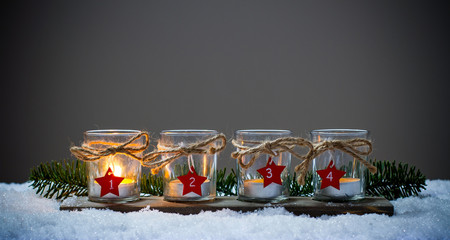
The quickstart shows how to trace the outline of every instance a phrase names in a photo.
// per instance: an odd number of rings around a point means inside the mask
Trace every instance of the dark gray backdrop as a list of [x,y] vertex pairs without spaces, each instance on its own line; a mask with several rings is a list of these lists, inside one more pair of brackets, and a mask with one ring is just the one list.
[[[371,130],[375,148],[372,157],[382,160],[396,160],[416,165],[430,178],[449,178],[449,132],[447,116],[449,99],[445,83],[449,78],[449,8],[447,3],[420,1],[352,1],[121,1],[117,2],[77,1],[13,1],[2,6],[2,112],[5,134],[2,138],[1,182],[22,182],[27,180],[30,168],[42,162],[70,158],[70,143],[80,144],[84,130],[117,128],[149,130],[157,138],[160,130],[182,128],[215,129],[232,138],[235,129],[256,128],[290,129],[298,136],[307,137],[310,130],[321,128],[362,128]],[[234,161],[229,158],[230,146],[220,157],[219,167],[234,167]]]

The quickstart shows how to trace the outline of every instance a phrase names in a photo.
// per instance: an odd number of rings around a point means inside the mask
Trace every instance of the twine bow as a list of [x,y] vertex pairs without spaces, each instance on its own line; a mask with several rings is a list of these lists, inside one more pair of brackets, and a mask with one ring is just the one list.
[[[147,132],[141,132],[126,142],[120,145],[116,146],[112,146],[105,149],[99,149],[91,147],[85,143],[80,147],[74,146],[70,148],[71,153],[78,159],[82,161],[90,162],[95,161],[103,157],[116,154],[117,153],[122,153],[127,155],[139,161],[142,161],[142,158],[135,155],[142,152],[148,147],[149,143],[149,136]],[[145,139],[145,144],[137,148],[128,146],[131,144],[142,137],[146,138]]]
[[[255,160],[262,154],[268,154],[272,156],[277,156],[283,152],[289,152],[294,156],[301,160],[307,160],[312,153],[313,145],[309,141],[302,138],[296,137],[287,137],[283,138],[279,138],[271,141],[265,141],[261,142],[255,141],[244,141],[248,143],[258,144],[252,147],[240,145],[237,141],[233,140],[232,144],[239,149],[230,155],[237,160],[242,169],[247,169],[254,164]],[[294,151],[295,146],[304,147],[310,148],[306,155],[301,155]],[[253,155],[248,163],[246,165],[243,161],[243,155]]]
[[[295,167],[295,171],[298,175],[297,181],[301,185],[303,185],[305,180],[304,179],[309,168],[310,162],[315,158],[324,152],[328,150],[339,150],[346,153],[350,155],[362,163],[366,167],[368,168],[371,173],[377,173],[377,168],[371,164],[366,160],[360,157],[369,155],[372,151],[372,145],[369,140],[358,138],[346,140],[336,140],[326,141],[315,144],[314,149],[312,154],[301,163]],[[365,147],[368,149],[365,151],[357,149],[360,147]]]
[[[188,156],[192,154],[214,154],[219,152],[223,150],[226,146],[226,138],[224,134],[220,134],[205,140],[187,146],[183,146],[172,148],[168,147],[164,147],[165,150],[156,150],[146,154],[141,162],[143,166],[151,168],[152,174],[157,174],[163,167],[172,162],[180,157],[184,156]],[[167,158],[158,159],[159,156],[165,154],[175,154]],[[211,145],[220,139],[220,145],[216,148]],[[208,145],[210,147],[205,149]]]

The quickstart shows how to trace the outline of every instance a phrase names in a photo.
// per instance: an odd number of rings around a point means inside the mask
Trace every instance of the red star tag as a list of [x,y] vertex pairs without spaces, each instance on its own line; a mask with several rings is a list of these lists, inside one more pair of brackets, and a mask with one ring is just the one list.
[[270,184],[273,183],[277,184],[282,185],[281,178],[281,172],[284,170],[286,166],[279,166],[277,165],[273,162],[271,157],[269,157],[268,161],[266,166],[257,170],[264,178],[264,183],[263,188],[264,188]]
[[202,196],[201,185],[206,181],[207,177],[199,176],[196,172],[194,168],[192,167],[188,174],[187,174],[183,176],[179,176],[178,179],[182,182],[183,186],[183,196],[191,192],[193,192],[199,195],[200,196]]
[[95,178],[95,180],[101,187],[101,193],[100,197],[102,197],[107,194],[110,193],[114,194],[118,196],[119,196],[119,191],[118,187],[124,178],[122,177],[118,177],[114,176],[113,171],[109,167],[108,170],[105,175],[105,176],[99,178]]
[[334,164],[333,160],[331,160],[327,168],[322,170],[318,170],[316,171],[320,176],[322,180],[321,189],[331,186],[337,189],[338,190],[340,190],[340,185],[339,180],[347,173],[344,171],[337,170]]

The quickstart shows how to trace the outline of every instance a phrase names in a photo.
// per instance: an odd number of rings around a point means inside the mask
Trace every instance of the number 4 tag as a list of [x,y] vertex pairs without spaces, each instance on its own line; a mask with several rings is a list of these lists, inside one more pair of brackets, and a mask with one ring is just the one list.
[[334,181],[333,180],[332,171],[330,171],[326,178],[329,179],[330,182]]
[[321,184],[321,189],[325,188],[330,186],[340,190],[340,182],[339,180],[347,173],[344,171],[337,170],[334,164],[333,160],[331,160],[327,168],[322,170],[318,170],[316,171],[321,178],[322,179]]

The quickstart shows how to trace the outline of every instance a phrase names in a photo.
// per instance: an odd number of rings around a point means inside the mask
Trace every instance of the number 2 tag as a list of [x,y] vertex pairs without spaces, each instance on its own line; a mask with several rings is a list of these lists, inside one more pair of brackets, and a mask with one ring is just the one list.
[[207,177],[199,176],[196,172],[194,168],[192,168],[188,173],[188,174],[181,176],[177,177],[183,185],[183,196],[187,194],[192,192],[200,196],[202,196],[202,185],[207,179]]
[[189,180],[191,181],[189,186],[191,187],[195,187],[194,182],[195,182],[195,178],[194,177],[190,177]]

